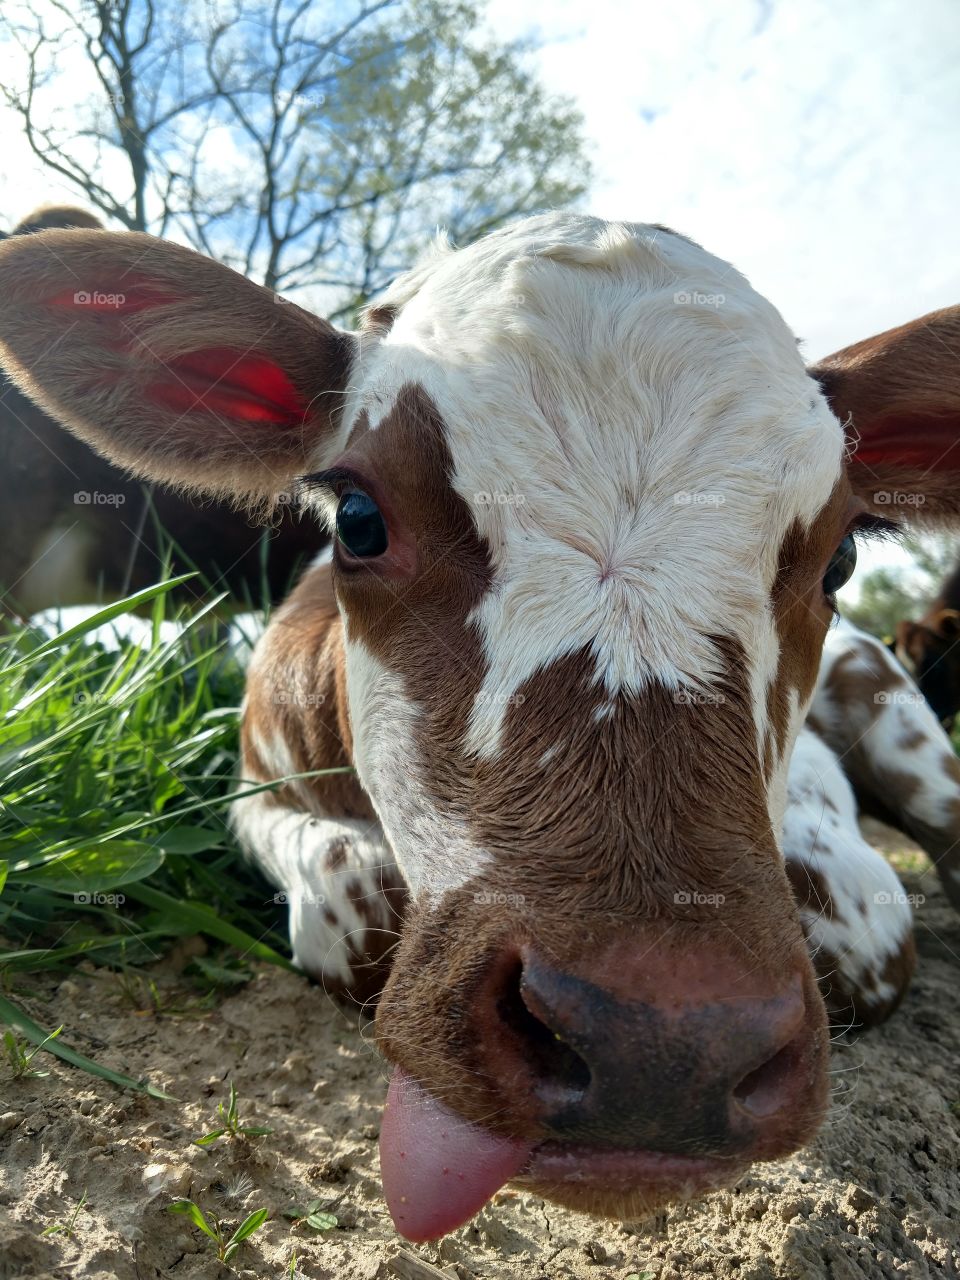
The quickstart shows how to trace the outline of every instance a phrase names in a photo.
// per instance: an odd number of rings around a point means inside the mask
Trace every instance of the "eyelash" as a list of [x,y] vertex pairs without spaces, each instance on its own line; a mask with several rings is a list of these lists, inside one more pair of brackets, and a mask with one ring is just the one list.
[[313,497],[323,506],[327,524],[332,531],[338,504],[344,490],[348,488],[367,493],[367,487],[363,479],[348,469],[336,467],[300,477],[297,482],[297,490],[307,498]]
[[858,521],[849,531],[858,541],[870,541],[875,539],[897,541],[902,539],[904,531],[901,525],[882,516],[869,514],[861,517]]

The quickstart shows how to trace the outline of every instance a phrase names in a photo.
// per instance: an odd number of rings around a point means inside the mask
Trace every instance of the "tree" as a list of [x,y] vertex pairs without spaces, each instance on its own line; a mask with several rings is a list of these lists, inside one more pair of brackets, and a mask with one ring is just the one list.
[[439,222],[458,240],[468,241],[518,214],[575,201],[589,182],[579,116],[568,101],[548,97],[527,68],[527,45],[497,45],[481,32],[481,13],[471,0],[353,0],[326,6],[306,0],[9,0],[0,21],[0,40],[12,41],[21,75],[3,89],[7,104],[20,115],[33,154],[101,213],[126,228],[176,236],[282,292],[325,286],[333,316],[348,315],[407,265]]

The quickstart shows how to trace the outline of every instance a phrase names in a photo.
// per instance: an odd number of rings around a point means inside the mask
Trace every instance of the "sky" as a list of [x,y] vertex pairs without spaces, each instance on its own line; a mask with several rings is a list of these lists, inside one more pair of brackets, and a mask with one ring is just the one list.
[[[731,261],[778,307],[812,359],[960,298],[960,1],[951,0],[649,0],[489,0],[487,22],[498,38],[537,37],[532,63],[549,90],[571,96],[582,110],[596,177],[585,206],[600,216],[665,223]],[[10,220],[36,203],[69,194],[33,163],[14,118],[0,109],[0,202]],[[902,553],[886,547],[865,549],[863,564],[897,561]]]

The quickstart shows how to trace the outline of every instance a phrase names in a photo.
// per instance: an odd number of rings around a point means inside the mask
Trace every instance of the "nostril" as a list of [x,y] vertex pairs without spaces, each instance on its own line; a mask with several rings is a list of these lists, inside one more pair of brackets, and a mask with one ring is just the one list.
[[590,1083],[591,1077],[587,1064],[556,1032],[533,1011],[525,999],[522,985],[523,967],[520,961],[508,972],[497,1002],[497,1009],[501,1023],[518,1039],[525,1060],[536,1080],[535,1093],[552,1108],[569,1105],[580,1100]]
[[755,1119],[764,1119],[776,1114],[790,1101],[801,1057],[801,1046],[798,1038],[787,1044],[758,1067],[746,1074],[734,1088],[733,1096],[737,1103]]

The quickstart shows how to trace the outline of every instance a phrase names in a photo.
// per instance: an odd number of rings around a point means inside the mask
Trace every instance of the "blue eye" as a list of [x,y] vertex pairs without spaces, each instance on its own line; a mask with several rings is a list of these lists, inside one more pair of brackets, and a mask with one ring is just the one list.
[[857,551],[856,542],[852,534],[848,534],[841,542],[837,548],[828,566],[823,579],[823,591],[827,596],[831,596],[849,581],[855,569],[857,561]]
[[387,530],[382,516],[375,502],[363,492],[351,491],[341,495],[336,514],[336,527],[339,540],[350,554],[359,558],[372,558],[385,553],[388,543]]

